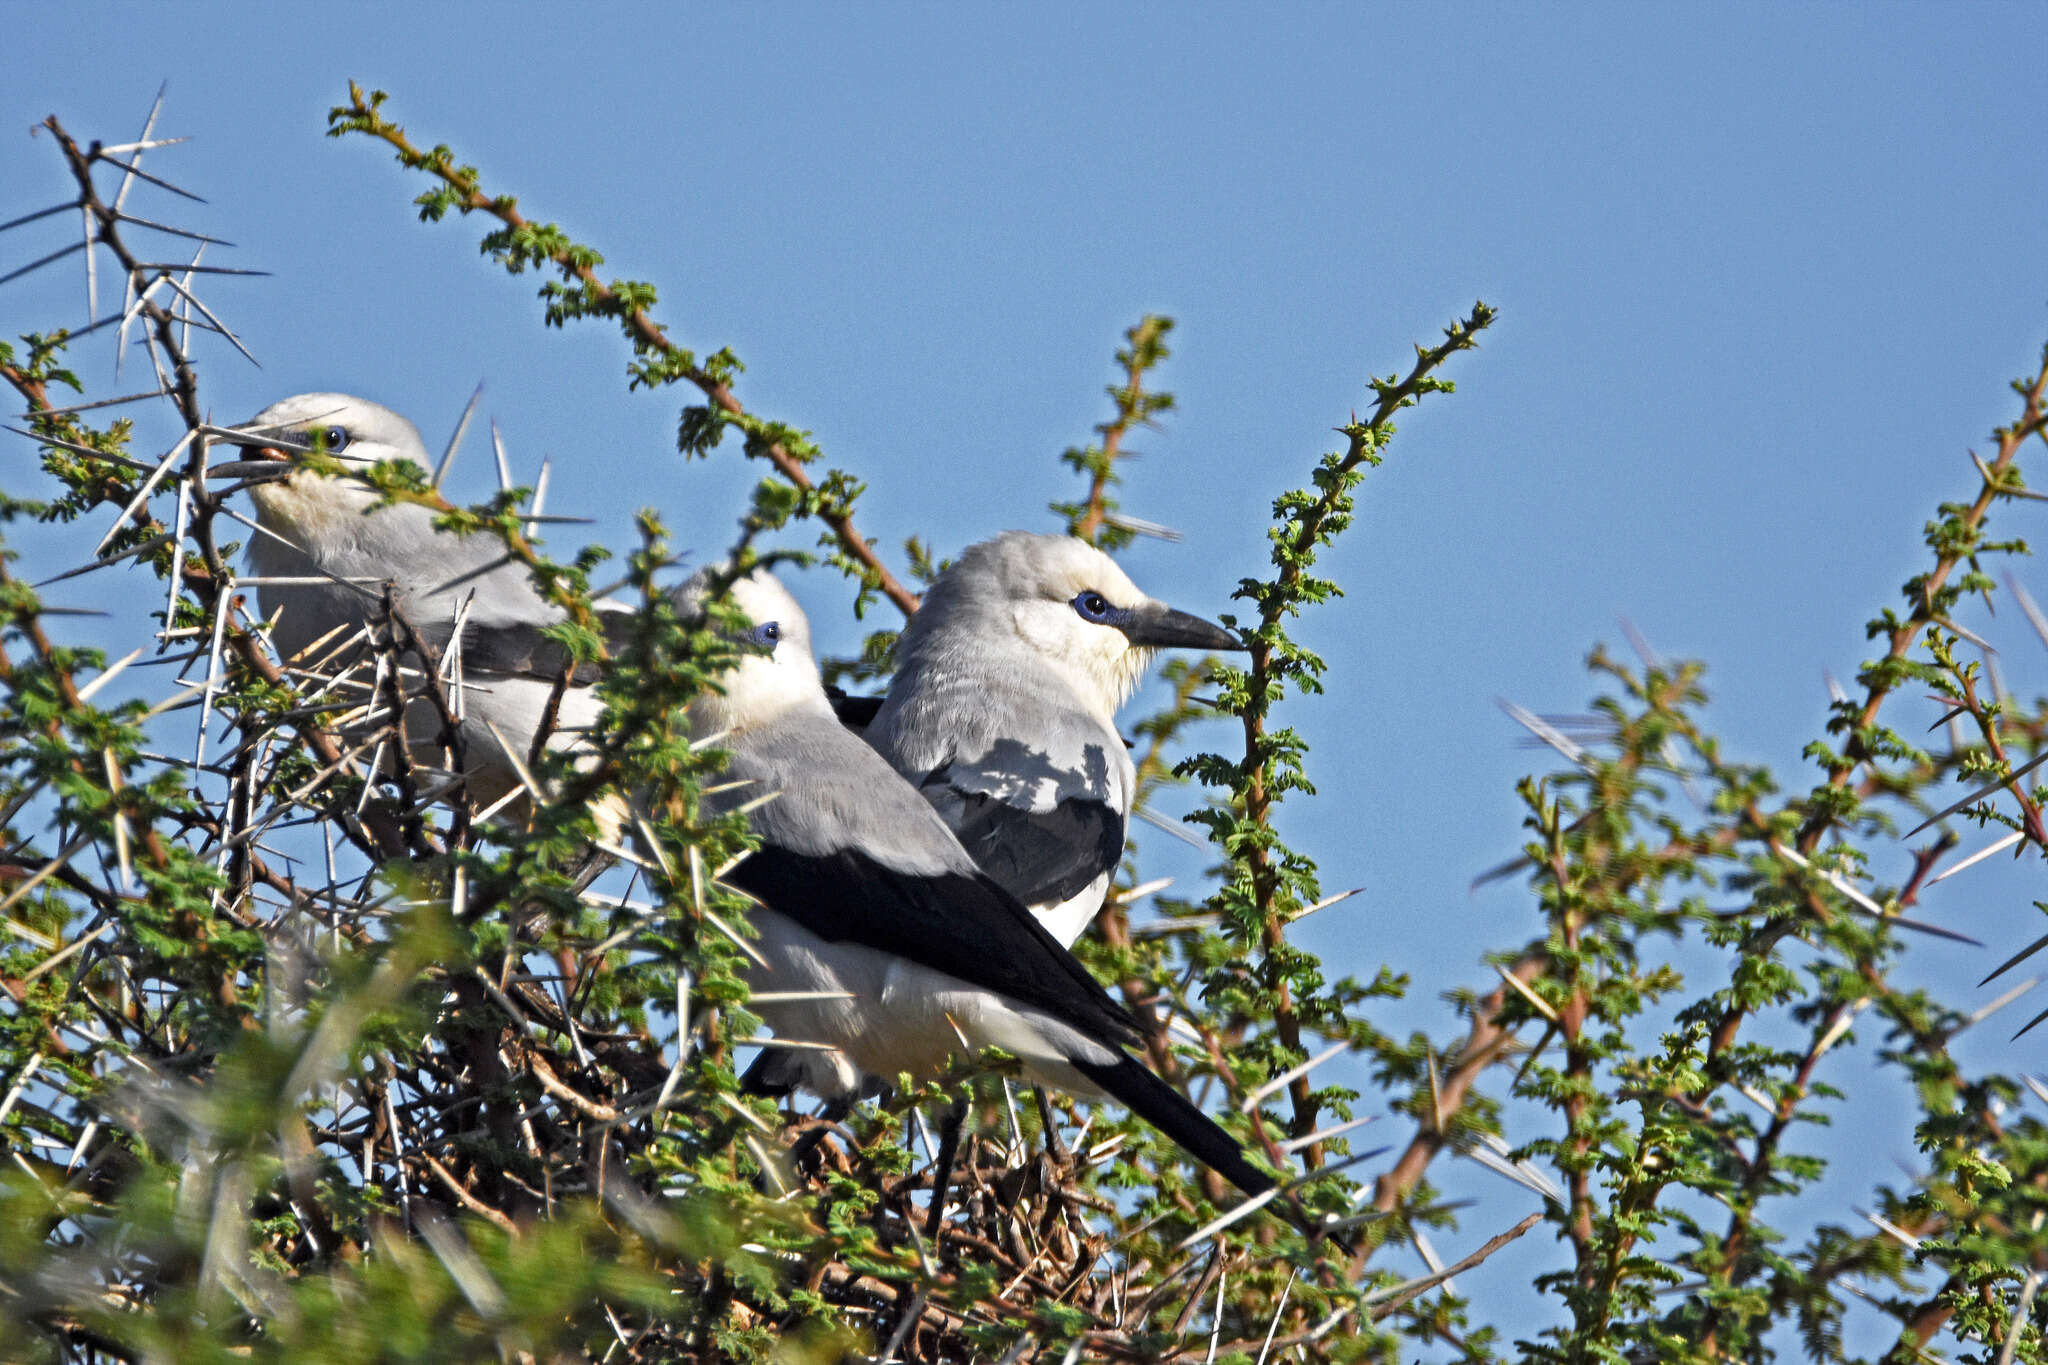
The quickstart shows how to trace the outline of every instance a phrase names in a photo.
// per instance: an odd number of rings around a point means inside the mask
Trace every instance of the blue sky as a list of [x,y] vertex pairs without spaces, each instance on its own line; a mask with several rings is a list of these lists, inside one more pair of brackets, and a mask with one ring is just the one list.
[[[0,74],[0,219],[64,196],[55,152],[27,129],[53,111],[77,134],[125,141],[168,79],[163,131],[196,139],[147,163],[211,200],[177,219],[236,240],[233,263],[275,272],[211,294],[263,364],[214,352],[202,378],[224,420],[304,389],[351,389],[406,411],[438,446],[478,381],[521,469],[554,458],[553,509],[597,516],[593,538],[624,546],[633,509],[659,506],[684,545],[723,546],[754,474],[734,449],[685,467],[671,445],[679,394],[625,394],[622,344],[599,327],[543,332],[528,280],[509,280],[476,257],[477,226],[422,227],[407,202],[420,188],[373,145],[321,136],[349,77],[392,92],[391,112],[425,142],[448,141],[499,190],[606,252],[607,271],[660,284],[659,316],[685,345],[739,352],[747,405],[805,428],[871,486],[859,520],[892,554],[914,532],[945,553],[1009,526],[1053,527],[1044,504],[1075,489],[1055,457],[1102,419],[1119,334],[1147,310],[1178,320],[1162,381],[1180,404],[1128,472],[1127,509],[1186,533],[1130,552],[1132,575],[1178,605],[1212,615],[1263,561],[1265,505],[1303,476],[1367,388],[1479,297],[1503,310],[1482,351],[1452,365],[1461,392],[1410,415],[1328,569],[1349,595],[1299,628],[1332,662],[1329,694],[1288,712],[1312,739],[1319,798],[1289,807],[1284,832],[1362,896],[1310,926],[1309,945],[1363,975],[1389,960],[1416,977],[1389,1026],[1447,1028],[1439,991],[1485,979],[1478,955],[1534,931],[1524,893],[1466,884],[1520,842],[1514,779],[1548,764],[1493,706],[1500,694],[1540,711],[1581,710],[1593,693],[1581,660],[1625,616],[1662,652],[1704,658],[1728,750],[1804,784],[1797,751],[1824,719],[1823,670],[1853,679],[1866,621],[1923,562],[1918,533],[1938,500],[1973,491],[1965,452],[2013,410],[2006,387],[2048,340],[2041,160],[2044,12],[2036,6],[1719,6],[1160,8],[549,7],[10,7]],[[2032,879],[1988,870],[1925,911],[2000,946],[2033,935]],[[0,287],[9,333],[79,315],[75,271]],[[828,650],[856,640],[843,586],[820,577],[799,586]],[[1964,991],[1989,964],[1975,951],[1928,945],[1915,967]],[[2002,615],[2005,675],[2028,696],[2042,656]],[[56,224],[0,238],[5,263],[64,243]],[[490,478],[479,447],[454,482],[480,495]],[[1147,850],[1168,871],[1187,861],[1155,834]]]

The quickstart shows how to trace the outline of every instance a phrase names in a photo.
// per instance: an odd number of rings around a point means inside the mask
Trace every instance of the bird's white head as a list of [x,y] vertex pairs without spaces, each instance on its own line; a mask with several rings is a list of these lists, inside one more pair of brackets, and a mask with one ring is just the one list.
[[[237,428],[249,457],[242,472],[257,476],[250,489],[264,525],[281,532],[313,533],[330,521],[355,518],[379,496],[356,480],[330,477],[300,467],[308,453],[317,450],[345,465],[365,468],[383,461],[409,460],[425,468],[430,461],[416,427],[402,415],[369,400],[340,393],[307,393],[277,401]],[[275,462],[279,476],[263,480],[262,466]]]
[[1079,538],[1011,531],[968,548],[933,586],[903,636],[898,652],[908,667],[922,654],[981,649],[991,661],[1019,644],[1032,657],[1057,670],[1106,719],[1130,695],[1155,650],[1166,646],[1230,651],[1243,648],[1235,636],[1214,623],[1164,605],[1142,592],[1107,554]]
[[[732,583],[729,600],[751,623],[734,638],[741,655],[719,680],[720,691],[702,694],[690,704],[692,732],[697,735],[752,729],[798,708],[833,716],[813,654],[808,618],[789,591],[767,569],[758,569]],[[711,566],[694,575],[677,594],[686,617],[701,613],[711,577],[721,566]]]

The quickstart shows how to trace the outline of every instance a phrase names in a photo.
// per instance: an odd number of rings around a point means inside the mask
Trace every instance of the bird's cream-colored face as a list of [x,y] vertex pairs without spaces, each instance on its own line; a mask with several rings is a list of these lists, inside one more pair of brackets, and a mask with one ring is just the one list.
[[767,570],[758,570],[733,584],[730,598],[752,624],[739,640],[743,654],[720,680],[721,694],[706,693],[691,702],[692,726],[697,734],[750,729],[797,707],[830,710],[811,648],[809,620],[792,595]]
[[[280,400],[241,425],[247,454],[254,461],[273,460],[289,466],[302,460],[307,451],[318,450],[346,466],[366,468],[381,461],[409,460],[424,467],[430,460],[416,428],[403,416],[369,400],[339,393],[311,393]],[[356,516],[378,496],[359,482],[296,470],[282,478],[253,484],[250,491],[267,525],[312,528],[333,519]]]
[[1100,693],[1110,711],[1121,705],[1141,679],[1155,648],[1133,642],[1122,626],[1145,611],[1160,609],[1108,555],[1078,539],[1046,537],[1036,541],[1033,554],[1004,563],[1005,587],[1015,633],[1038,655],[1085,676]]

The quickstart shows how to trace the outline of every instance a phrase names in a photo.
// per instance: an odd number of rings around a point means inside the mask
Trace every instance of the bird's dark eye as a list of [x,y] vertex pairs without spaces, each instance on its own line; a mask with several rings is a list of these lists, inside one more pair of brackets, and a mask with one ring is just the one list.
[[350,444],[350,433],[342,426],[331,426],[324,429],[308,432],[308,442],[320,447],[328,454],[338,454]]
[[1083,619],[1098,623],[1108,623],[1116,613],[1116,608],[1101,594],[1093,590],[1084,590],[1073,599],[1071,605]]
[[782,630],[778,622],[771,621],[757,625],[747,633],[746,639],[748,643],[767,649],[772,650],[782,637]]

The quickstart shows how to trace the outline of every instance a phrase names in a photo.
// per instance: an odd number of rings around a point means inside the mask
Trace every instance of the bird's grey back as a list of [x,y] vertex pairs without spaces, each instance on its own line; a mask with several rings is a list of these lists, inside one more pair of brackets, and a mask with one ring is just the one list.
[[259,532],[250,541],[250,558],[258,574],[268,577],[325,578],[329,581],[304,584],[263,585],[260,598],[265,615],[286,608],[275,639],[281,652],[293,654],[341,621],[368,621],[379,615],[386,580],[411,624],[437,648],[446,648],[460,604],[474,594],[466,620],[475,626],[551,623],[563,614],[539,595],[525,566],[509,558],[501,540],[487,533],[460,536],[433,528],[437,513],[418,505],[401,503],[358,513],[342,533],[302,547]]
[[713,808],[728,810],[773,792],[779,795],[750,814],[751,824],[766,842],[802,854],[825,857],[854,847],[894,870],[920,875],[973,874],[975,865],[935,813],[880,755],[839,725],[821,699],[819,708],[792,711],[773,721],[727,737],[720,744],[731,753],[727,779],[748,781],[747,786],[713,797]]

